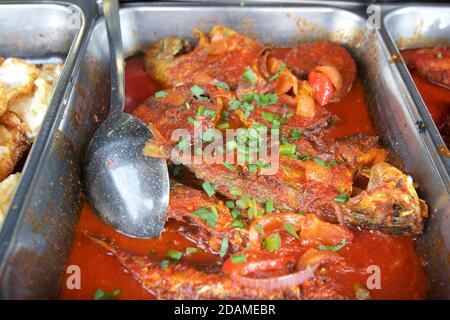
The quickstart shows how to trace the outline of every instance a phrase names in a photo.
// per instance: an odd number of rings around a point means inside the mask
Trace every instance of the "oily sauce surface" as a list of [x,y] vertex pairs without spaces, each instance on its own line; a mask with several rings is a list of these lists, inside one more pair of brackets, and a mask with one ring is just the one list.
[[[118,299],[152,299],[156,298],[145,291],[131,275],[123,270],[116,258],[108,254],[100,247],[84,236],[85,232],[113,240],[118,246],[131,253],[143,255],[154,255],[163,258],[169,249],[183,250],[187,247],[193,247],[197,245],[179,234],[178,230],[187,226],[174,222],[169,222],[162,237],[154,240],[139,240],[127,237],[117,232],[101,221],[86,203],[82,210],[79,223],[76,228],[73,247],[66,265],[78,265],[81,270],[81,290],[69,290],[66,285],[67,275],[62,279],[60,298],[65,299],[92,299],[97,288],[109,291],[121,289]],[[340,252],[352,265],[358,266],[361,272],[337,273],[330,266],[330,274],[337,282],[342,292],[354,297],[354,282],[365,283],[368,276],[365,270],[370,265],[378,265],[381,270],[381,290],[371,290],[372,299],[418,299],[425,298],[427,284],[422,266],[422,260],[415,254],[414,241],[409,237],[392,236],[366,231],[354,231],[355,236],[353,243],[344,247]],[[375,134],[364,97],[363,87],[359,79],[355,79],[351,92],[338,102],[328,106],[329,110],[341,119],[327,136],[338,137],[363,132],[371,135]],[[126,111],[131,112],[138,104],[158,90],[158,86],[145,72],[143,64],[143,56],[135,56],[126,61]],[[214,263],[219,258],[209,252],[202,251],[191,256],[184,257],[184,261],[209,262]]]

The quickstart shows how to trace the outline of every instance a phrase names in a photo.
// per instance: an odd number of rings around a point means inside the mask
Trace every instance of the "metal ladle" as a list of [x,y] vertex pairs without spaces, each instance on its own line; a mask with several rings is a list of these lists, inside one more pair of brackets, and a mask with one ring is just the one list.
[[164,159],[145,157],[142,152],[145,143],[154,136],[146,124],[129,114],[123,112],[124,102],[124,55],[122,45],[118,0],[103,0],[103,8],[106,24],[111,57],[111,103],[108,116],[95,133],[89,145],[84,164],[84,177],[88,201],[102,219],[120,232],[132,237],[143,238],[158,237],[162,232],[166,218],[169,199],[169,180],[167,164]]

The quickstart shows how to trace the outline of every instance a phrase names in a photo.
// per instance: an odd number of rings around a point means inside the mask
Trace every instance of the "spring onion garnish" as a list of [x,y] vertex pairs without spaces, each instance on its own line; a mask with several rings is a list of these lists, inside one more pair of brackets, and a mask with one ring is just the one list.
[[117,296],[121,293],[121,291],[120,289],[116,289],[112,291],[105,291],[100,288],[99,288],[95,291],[94,296],[94,300],[115,300]]
[[319,246],[319,250],[324,251],[334,251],[332,252],[338,251],[344,247],[346,243],[346,238],[342,239],[341,243],[336,245],[321,245]]
[[335,202],[340,203],[345,203],[349,200],[349,196],[345,194],[341,193],[341,194],[333,199]]
[[202,185],[202,187],[206,193],[207,193],[209,197],[212,197],[214,195],[215,191],[215,187],[208,182],[204,182]]
[[281,243],[281,239],[279,234],[278,233],[274,233],[265,238],[263,242],[264,242],[264,246],[267,250],[271,251],[275,251],[280,248]]
[[173,249],[169,249],[166,254],[167,257],[172,259],[175,260],[180,260],[182,257],[183,253],[179,251]]
[[251,69],[247,68],[244,72],[243,74],[243,78],[250,84],[253,84],[256,80],[256,75]]
[[156,92],[154,95],[155,98],[163,98],[167,96],[167,92],[163,90]]
[[218,220],[218,213],[216,208],[213,206],[210,210],[206,208],[200,208],[194,211],[194,215],[198,216],[198,217],[206,222],[210,227],[215,228],[216,225]]
[[227,252],[229,244],[228,238],[226,237],[225,236],[222,240],[221,245],[219,252],[219,256],[222,258],[224,257]]
[[297,239],[300,240],[300,238],[295,230],[294,226],[292,224],[288,223],[283,223],[283,227],[286,231]]
[[245,255],[234,255],[236,256],[231,256],[231,259],[232,263],[243,263],[247,261],[247,256]]

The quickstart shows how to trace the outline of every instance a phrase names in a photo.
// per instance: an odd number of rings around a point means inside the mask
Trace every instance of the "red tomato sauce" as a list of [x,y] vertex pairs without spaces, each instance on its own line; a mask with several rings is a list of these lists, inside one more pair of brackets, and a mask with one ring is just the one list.
[[[66,285],[67,275],[62,278],[60,299],[92,299],[95,291],[100,288],[106,291],[121,289],[118,299],[154,299],[130,274],[123,269],[115,257],[107,254],[105,250],[84,236],[85,232],[113,240],[122,248],[131,253],[142,255],[154,255],[163,259],[169,249],[183,250],[187,247],[196,247],[195,243],[189,241],[178,233],[181,224],[173,222],[168,223],[162,236],[154,240],[139,240],[127,237],[117,232],[99,219],[86,203],[83,207],[75,233],[74,243],[66,265],[79,265],[81,272],[81,289],[69,290]],[[368,276],[365,270],[369,265],[378,265],[381,270],[381,290],[371,290],[371,298],[376,299],[420,299],[426,296],[427,285],[421,258],[416,255],[414,241],[409,237],[392,236],[369,232],[354,231],[355,236],[353,242],[339,251],[348,263],[363,271],[341,273],[330,267],[330,276],[337,281],[341,291],[349,296],[354,297],[354,284],[358,282],[364,285]],[[370,119],[364,96],[363,85],[357,77],[350,92],[339,102],[328,106],[329,110],[341,119],[328,135],[338,137],[363,132],[373,135],[375,132]],[[158,90],[158,85],[145,73],[142,55],[127,59],[126,68],[126,111],[130,112],[141,102]],[[182,259],[186,261],[205,262],[216,262],[218,257],[211,253],[203,251]]]

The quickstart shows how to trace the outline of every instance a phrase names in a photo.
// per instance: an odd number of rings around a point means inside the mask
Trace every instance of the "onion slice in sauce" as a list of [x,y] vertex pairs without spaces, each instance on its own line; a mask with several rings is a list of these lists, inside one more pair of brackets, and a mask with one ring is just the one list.
[[312,277],[319,264],[317,264],[309,268],[305,269],[286,275],[268,278],[252,278],[235,274],[231,275],[231,278],[237,283],[245,287],[258,288],[269,290],[278,289],[300,285],[304,282]]

